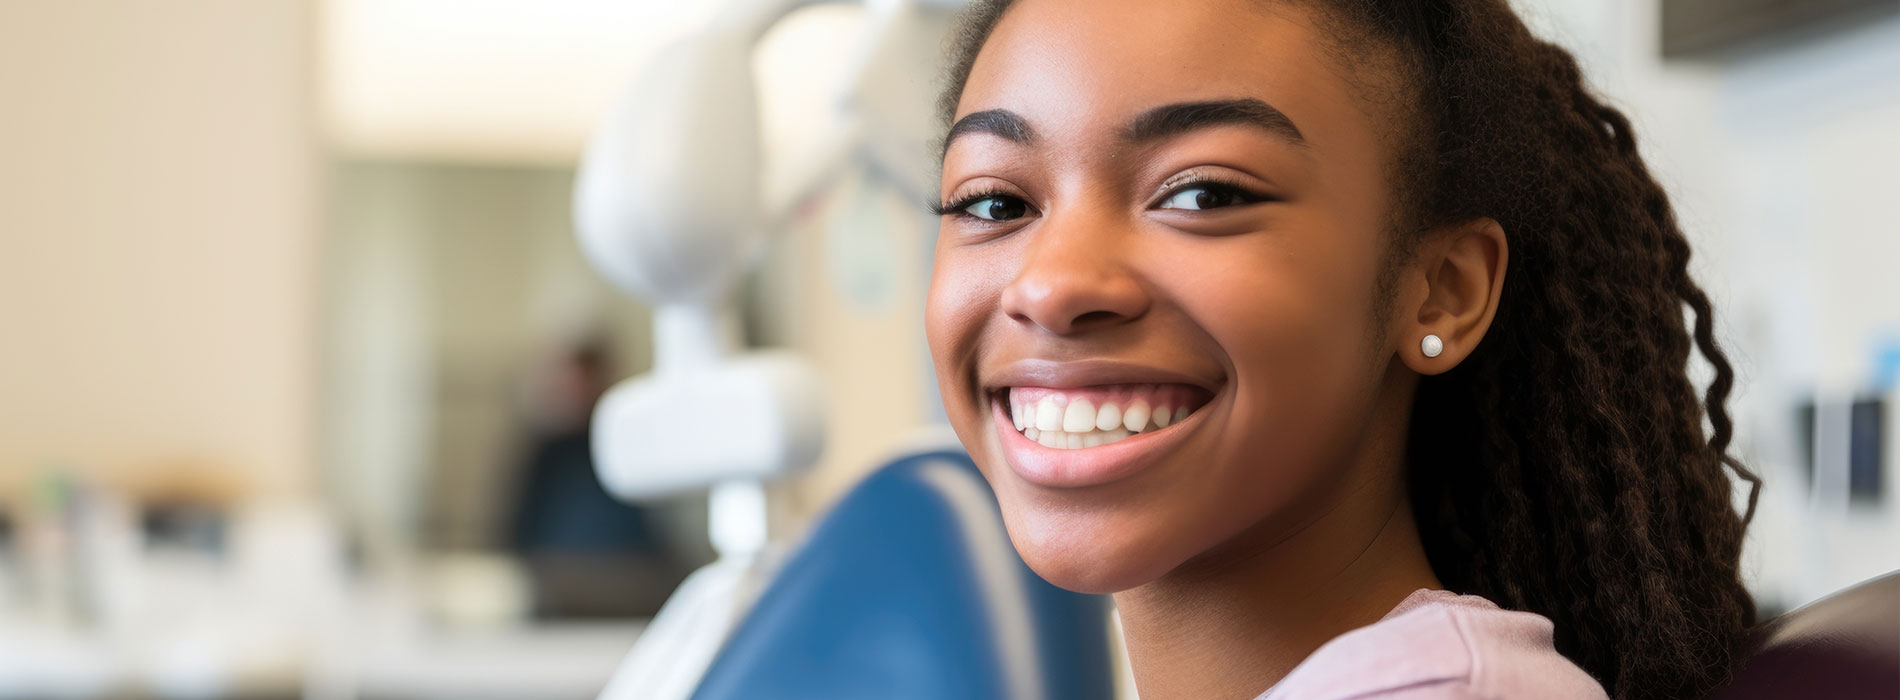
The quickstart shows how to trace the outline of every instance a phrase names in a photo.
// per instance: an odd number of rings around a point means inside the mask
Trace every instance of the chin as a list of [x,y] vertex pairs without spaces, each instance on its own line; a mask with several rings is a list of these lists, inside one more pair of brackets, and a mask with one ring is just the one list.
[[1006,530],[1017,552],[1035,573],[1053,585],[1074,592],[1090,594],[1112,594],[1138,587],[1160,578],[1187,559],[1187,554],[1167,551],[1160,527],[1135,528],[1124,513],[1082,512],[1021,503],[999,491]]

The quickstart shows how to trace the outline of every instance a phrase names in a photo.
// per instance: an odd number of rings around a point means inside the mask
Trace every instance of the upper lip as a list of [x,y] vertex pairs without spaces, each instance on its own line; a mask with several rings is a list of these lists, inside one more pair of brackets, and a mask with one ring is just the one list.
[[1187,384],[1215,394],[1224,382],[1224,378],[1210,378],[1173,370],[1106,358],[1093,358],[1073,361],[1057,361],[1041,359],[1024,359],[1007,363],[982,379],[985,391],[993,391],[1011,387],[1045,387],[1055,389],[1075,389],[1093,386],[1120,384]]

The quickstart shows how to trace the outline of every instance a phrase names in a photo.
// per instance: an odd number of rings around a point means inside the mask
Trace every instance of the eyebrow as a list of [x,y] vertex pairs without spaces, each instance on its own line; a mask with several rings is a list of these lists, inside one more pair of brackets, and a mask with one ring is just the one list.
[[[1134,143],[1151,142],[1202,129],[1230,125],[1252,126],[1273,134],[1294,145],[1303,146],[1307,143],[1302,133],[1289,117],[1276,108],[1256,98],[1175,103],[1152,108],[1139,115],[1123,129],[1122,139]],[[1036,139],[1034,131],[1020,115],[1005,109],[992,109],[971,113],[956,121],[944,137],[939,159],[946,155],[953,142],[961,136],[979,133],[993,135],[1021,145],[1032,145]]]
[[1034,131],[1021,116],[1004,109],[994,109],[970,113],[957,121],[946,134],[944,138],[941,157],[948,152],[950,145],[958,138],[967,134],[983,133],[993,135],[1021,145],[1028,145],[1033,143],[1035,139]]
[[1180,103],[1161,106],[1146,111],[1129,123],[1123,134],[1124,140],[1136,143],[1150,142],[1210,127],[1230,125],[1242,125],[1255,127],[1280,137],[1293,145],[1305,145],[1305,138],[1292,120],[1279,110],[1258,98],[1237,99]]

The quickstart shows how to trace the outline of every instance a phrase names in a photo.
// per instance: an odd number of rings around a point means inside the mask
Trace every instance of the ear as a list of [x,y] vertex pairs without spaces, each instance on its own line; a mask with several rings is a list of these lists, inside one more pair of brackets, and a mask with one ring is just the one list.
[[[1397,354],[1408,367],[1422,375],[1438,375],[1458,365],[1476,348],[1492,322],[1499,304],[1509,256],[1505,232],[1495,220],[1485,218],[1438,228],[1427,234],[1420,249],[1405,272],[1406,285],[1393,318]],[[1438,336],[1443,350],[1435,357],[1426,357],[1421,345],[1427,335]]]

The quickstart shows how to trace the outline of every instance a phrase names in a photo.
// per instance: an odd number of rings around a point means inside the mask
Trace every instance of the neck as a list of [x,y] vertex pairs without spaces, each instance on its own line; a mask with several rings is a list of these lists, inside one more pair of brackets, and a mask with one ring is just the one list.
[[[1321,645],[1347,631],[1377,622],[1414,590],[1442,588],[1427,561],[1408,502],[1399,449],[1376,449],[1362,456],[1352,473],[1390,475],[1344,481],[1322,507],[1300,513],[1301,520],[1268,519],[1150,583],[1115,595],[1135,680],[1142,700],[1213,699],[1249,700],[1272,686]],[[1388,446],[1403,442],[1378,440]]]

